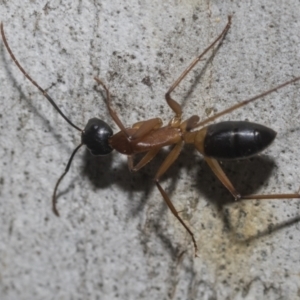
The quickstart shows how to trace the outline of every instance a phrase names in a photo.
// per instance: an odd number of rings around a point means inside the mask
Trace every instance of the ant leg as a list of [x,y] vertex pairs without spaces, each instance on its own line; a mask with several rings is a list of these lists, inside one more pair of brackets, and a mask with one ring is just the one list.
[[192,129],[199,127],[201,127],[208,123],[213,121],[218,118],[246,105],[259,99],[280,89],[286,86],[296,82],[300,80],[300,76],[281,84],[276,87],[271,89],[251,98],[240,102],[216,114],[196,124],[194,124]]
[[135,123],[136,124],[133,124],[132,128],[136,128],[138,130],[129,138],[132,140],[144,137],[146,135],[151,131],[157,129],[159,129],[162,125],[163,124],[161,119],[159,118],[154,118],[149,120],[148,120]]
[[[133,124],[132,128],[136,128],[137,130],[133,135],[129,137],[131,141],[132,140],[133,140],[144,137],[146,135],[151,131],[157,129],[159,129],[162,125],[163,124],[161,119],[159,118],[154,118],[149,120],[138,122],[134,124]],[[160,148],[161,147],[155,148],[154,148],[147,152],[145,156],[134,166],[133,160],[133,156],[128,156],[128,167],[130,171],[137,171],[143,167],[151,161],[156,155],[159,152]]]
[[158,189],[160,192],[167,205],[173,214],[187,231],[191,237],[194,245],[195,252],[195,256],[197,256],[197,251],[198,249],[196,241],[193,233],[179,215],[169,197],[165,191],[160,184],[159,181],[160,178],[174,162],[178,157],[181,151],[183,144],[182,140],[175,145],[175,146],[172,150],[168,155],[162,164],[157,172],[155,177],[154,180]]
[[206,157],[204,157],[207,163],[211,169],[224,186],[226,187],[236,200],[240,199],[241,197],[240,193],[236,190],[224,172],[221,167],[218,161],[212,158]]
[[275,194],[257,195],[251,195],[241,196],[241,200],[250,200],[257,199],[261,200],[276,199],[298,199],[300,198],[300,194],[299,193],[296,193],[292,194]]
[[107,97],[105,101],[106,104],[109,111],[110,115],[114,121],[120,129],[121,131],[125,133],[128,138],[129,136],[127,132],[125,127],[119,118],[116,112],[112,109],[111,104],[110,94],[109,90],[106,86],[99,78],[95,77],[94,78],[98,84],[103,85],[101,86],[105,89]]
[[127,155],[127,160],[128,168],[131,172],[133,169],[133,155],[129,155],[128,157]]
[[173,214],[183,226],[190,235],[192,239],[194,246],[195,252],[195,256],[197,256],[198,249],[196,241],[193,233],[181,218],[178,213],[171,201],[169,197],[165,191],[161,186],[158,181],[157,179],[155,182],[161,194],[167,205]]
[[94,79],[96,80],[98,84],[102,85],[102,86],[105,90],[107,95],[106,104],[110,114],[112,118],[120,129],[120,130],[124,132],[129,139],[134,139],[139,138],[145,135],[149,132],[154,129],[156,129],[162,126],[162,122],[160,118],[156,118],[134,124],[132,127],[134,128],[136,127],[139,129],[132,135],[134,136],[129,136],[128,132],[119,118],[116,112],[112,109],[111,105],[111,101],[109,89],[106,86],[100,79],[95,77]]
[[133,167],[133,163],[132,156],[129,156],[128,159],[128,165],[130,170],[135,172],[139,170],[151,161],[157,154],[161,148],[160,147],[158,148],[154,148],[147,152],[143,158],[134,166]]
[[264,200],[271,199],[298,199],[300,198],[300,194],[299,193],[289,194],[277,194],[255,195],[250,195],[242,196],[234,187],[222,169],[220,165],[217,160],[211,158],[205,157],[205,159],[211,169],[225,187],[226,187],[236,200],[248,200],[259,199],[261,200],[266,199]]
[[131,128],[135,128],[137,129],[141,127],[144,123],[148,123],[153,124],[153,129],[157,129],[161,127],[162,123],[162,120],[159,118],[155,118],[147,120],[143,121],[140,121],[133,124]]
[[[138,122],[134,124],[133,124],[132,128],[136,128],[137,130],[133,135],[129,137],[131,141],[132,140],[138,139],[143,137],[149,133],[151,131],[160,128],[162,125],[162,120],[159,118],[156,118],[145,121]],[[133,156],[128,156],[128,166],[130,171],[137,171],[143,167],[153,159],[159,151],[160,147],[156,148],[153,148],[149,151],[146,154],[141,160],[139,163],[134,166],[133,160]]]
[[176,81],[174,82],[165,95],[165,98],[167,102],[170,107],[175,113],[177,118],[180,118],[182,113],[181,107],[176,101],[172,99],[170,95],[171,93],[180,83],[193,68],[209,50],[214,47],[217,42],[224,38],[230,27],[231,23],[231,16],[228,16],[228,20],[227,24],[220,35],[216,38],[216,40],[203,51],[199,56],[195,58],[192,62],[184,71]]
[[161,176],[165,173],[178,157],[180,153],[183,146],[183,141],[181,140],[179,140],[176,144],[175,146],[168,155],[163,162],[157,172],[154,179],[155,181],[159,180]]

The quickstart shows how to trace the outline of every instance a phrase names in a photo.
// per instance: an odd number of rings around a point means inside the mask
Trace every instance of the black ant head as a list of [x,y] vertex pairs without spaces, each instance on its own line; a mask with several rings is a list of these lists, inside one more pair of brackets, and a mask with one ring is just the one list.
[[113,149],[109,144],[109,138],[113,135],[113,131],[109,125],[103,121],[97,118],[90,119],[82,132],[81,141],[82,139],[82,144],[85,144],[92,154],[96,156],[99,155],[106,155],[110,153]]

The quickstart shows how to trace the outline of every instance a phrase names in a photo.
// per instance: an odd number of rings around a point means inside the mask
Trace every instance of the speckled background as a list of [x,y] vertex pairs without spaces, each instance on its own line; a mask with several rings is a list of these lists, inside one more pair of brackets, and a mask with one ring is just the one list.
[[[232,202],[232,198],[214,176],[199,154],[187,146],[178,160],[161,181],[179,211],[194,232],[199,248],[198,258],[194,258],[194,250],[189,236],[166,207],[151,179],[167,153],[163,151],[150,165],[134,175],[129,173],[125,157],[115,152],[107,157],[94,158],[83,148],[76,157],[68,175],[59,188],[58,206],[62,217],[56,218],[51,211],[51,197],[56,180],[63,171],[71,152],[80,141],[80,135],[61,118],[31,83],[19,72],[0,42],[0,127],[0,299],[283,299],[300,299],[300,200]],[[300,74],[300,1],[267,0],[244,3],[237,1],[32,1],[1,0],[0,13],[9,43],[22,65],[41,86],[45,88],[61,108],[79,127],[83,127],[90,117],[102,118],[117,130],[108,113],[93,77],[98,76],[110,87],[114,106],[124,123],[129,126],[135,122],[158,116],[168,123],[173,114],[164,101],[164,93],[187,66],[224,28],[228,15],[232,15],[232,27],[212,61],[209,54],[189,75],[174,93],[174,97],[183,105],[186,118],[195,113],[203,118],[277,85]],[[269,126],[278,132],[276,142],[259,157],[244,161],[223,163],[224,169],[241,193],[290,193],[298,190],[300,182],[299,162],[300,146],[300,83],[287,87],[221,119],[226,120],[249,120]]]

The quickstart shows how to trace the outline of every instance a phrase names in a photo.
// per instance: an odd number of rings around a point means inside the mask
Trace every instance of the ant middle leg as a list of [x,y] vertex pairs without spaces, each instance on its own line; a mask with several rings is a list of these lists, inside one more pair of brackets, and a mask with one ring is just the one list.
[[[132,127],[133,128],[137,129],[137,130],[134,134],[129,137],[129,139],[133,141],[133,140],[138,139],[143,137],[153,130],[158,129],[162,126],[162,120],[159,118],[154,118],[152,119],[135,123]],[[130,171],[132,171],[136,172],[150,162],[157,154],[161,148],[162,147],[154,147],[149,151],[148,151],[140,161],[135,165],[134,164],[133,159],[133,155],[129,156],[128,157],[128,167]]]
[[228,31],[231,25],[231,16],[228,16],[228,20],[227,24],[220,35],[216,38],[214,42],[207,47],[200,55],[195,58],[192,62],[183,72],[175,82],[174,82],[165,95],[165,98],[167,102],[170,107],[175,113],[176,117],[174,118],[180,119],[182,114],[182,110],[180,105],[173,99],[172,99],[170,95],[171,93],[180,83],[186,76],[194,67],[209,50],[214,47],[216,43],[223,39]]
[[193,233],[179,215],[168,195],[164,189],[162,187],[159,182],[159,180],[164,173],[165,173],[178,157],[181,151],[183,144],[182,140],[175,145],[175,146],[171,151],[163,162],[156,174],[154,179],[155,183],[163,198],[169,208],[173,214],[187,231],[191,237],[194,245],[195,252],[195,256],[197,256],[198,247]]

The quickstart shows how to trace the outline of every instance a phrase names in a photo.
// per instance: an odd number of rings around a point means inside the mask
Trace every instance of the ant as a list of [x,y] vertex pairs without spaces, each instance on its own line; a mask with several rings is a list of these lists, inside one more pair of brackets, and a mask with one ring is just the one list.
[[[256,96],[236,104],[202,121],[196,114],[182,122],[182,107],[170,95],[179,84],[201,59],[204,55],[216,45],[220,45],[231,25],[231,16],[229,16],[227,24],[219,36],[198,56],[192,62],[172,85],[165,95],[166,102],[176,115],[164,127],[160,117],[138,122],[129,127],[125,127],[112,107],[110,93],[103,81],[95,77],[96,82],[105,90],[106,94],[105,102],[111,117],[119,128],[119,132],[115,134],[107,123],[97,118],[90,119],[84,129],[79,128],[70,121],[58,107],[48,93],[33,80],[18,62],[9,46],[1,22],[1,35],[6,48],[12,59],[20,70],[31,83],[37,87],[50,103],[67,122],[81,133],[81,143],[74,150],[63,173],[56,182],[52,198],[52,206],[54,214],[59,216],[56,204],[58,186],[69,170],[74,156],[81,146],[86,145],[93,155],[106,155],[115,150],[128,157],[128,166],[131,171],[138,171],[153,159],[163,147],[175,145],[159,168],[154,178],[154,182],[170,210],[191,236],[196,254],[197,254],[197,244],[193,233],[179,215],[168,195],[159,182],[162,176],[177,159],[185,143],[194,144],[196,149],[200,152],[211,169],[217,177],[233,196],[235,200],[248,199],[289,199],[300,198],[300,193],[288,194],[248,195],[243,196],[237,191],[220,166],[218,160],[237,160],[251,157],[259,153],[269,146],[275,138],[276,132],[262,125],[245,121],[227,121],[209,125],[205,125],[220,117],[259,99],[284,87],[300,80],[299,76]],[[136,153],[146,153],[140,161],[134,165],[133,158]],[[202,129],[195,130],[198,126]]]

